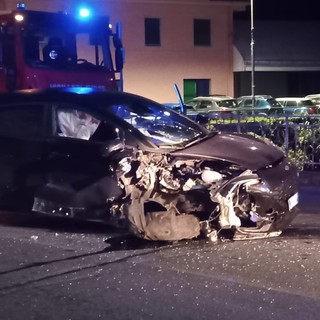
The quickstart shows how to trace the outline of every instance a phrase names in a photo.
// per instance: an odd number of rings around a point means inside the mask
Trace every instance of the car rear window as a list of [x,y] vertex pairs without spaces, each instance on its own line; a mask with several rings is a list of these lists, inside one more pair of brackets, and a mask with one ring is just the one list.
[[314,105],[312,101],[310,100],[302,100],[298,102],[298,106],[312,106]]

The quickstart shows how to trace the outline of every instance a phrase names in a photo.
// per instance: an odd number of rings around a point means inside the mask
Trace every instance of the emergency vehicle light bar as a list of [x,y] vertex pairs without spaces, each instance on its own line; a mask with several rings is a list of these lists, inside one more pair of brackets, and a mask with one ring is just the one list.
[[26,6],[24,2],[19,2],[16,4],[16,8],[19,10],[25,10],[26,8]]

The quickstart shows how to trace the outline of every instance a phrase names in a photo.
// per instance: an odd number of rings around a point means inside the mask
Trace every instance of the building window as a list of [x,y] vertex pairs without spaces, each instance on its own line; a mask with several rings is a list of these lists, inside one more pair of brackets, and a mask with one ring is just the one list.
[[145,18],[145,45],[148,46],[160,46],[160,19],[156,18]]
[[183,90],[184,94],[183,95],[184,101],[187,101],[195,97],[200,96],[208,96],[210,93],[210,79],[184,79],[183,82]]
[[207,19],[195,19],[194,22],[194,45],[197,46],[210,46],[211,44],[211,21]]

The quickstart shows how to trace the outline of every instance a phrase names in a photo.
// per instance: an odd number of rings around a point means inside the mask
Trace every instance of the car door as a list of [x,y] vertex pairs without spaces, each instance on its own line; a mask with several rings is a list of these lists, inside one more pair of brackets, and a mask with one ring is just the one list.
[[287,100],[286,103],[286,113],[289,115],[294,115],[296,113],[297,107],[297,102],[293,100]]
[[30,208],[32,201],[32,195],[35,189],[43,183],[44,176],[43,153],[45,130],[45,105],[41,103],[26,103],[22,105],[14,104],[2,106],[0,110],[0,205],[11,208]]
[[244,99],[242,105],[242,110],[244,114],[252,114],[253,112],[252,103],[252,99]]
[[[113,124],[102,117],[95,114],[93,115],[91,111],[80,109],[76,106],[69,104],[63,104],[55,103],[52,107],[52,135],[46,142],[46,155],[47,167],[46,184],[36,193],[35,198],[34,210],[49,213],[55,211],[59,208],[77,208],[83,210],[105,206],[107,201],[114,199],[122,195],[122,190],[118,185],[116,176],[112,168],[113,162],[108,151],[108,147],[115,146],[115,142],[120,129]],[[92,119],[96,122],[93,130],[90,126]],[[77,119],[80,115],[81,119]]]

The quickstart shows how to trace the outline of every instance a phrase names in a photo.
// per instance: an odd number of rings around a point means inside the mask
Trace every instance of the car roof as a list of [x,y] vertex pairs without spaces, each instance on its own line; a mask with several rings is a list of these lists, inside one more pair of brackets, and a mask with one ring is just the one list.
[[[255,99],[273,99],[274,97],[270,95],[255,95],[255,97],[254,95]],[[252,99],[252,95],[248,96],[241,96],[236,99]]]
[[306,101],[310,100],[309,98],[297,97],[278,97],[280,98],[276,98],[276,100],[283,101]]
[[232,97],[219,95],[220,96],[199,96],[189,100],[190,101],[204,100],[211,101],[215,101],[232,100],[236,100],[236,99]]
[[306,96],[304,97],[306,98],[320,98],[320,94],[310,94]]
[[224,99],[222,98],[229,99],[235,99],[234,97],[226,95],[220,94],[211,94],[213,95],[209,95],[209,97],[221,98]]
[[[38,89],[24,90],[7,93],[0,93],[0,106],[6,104],[14,102],[19,103],[29,102],[62,101],[72,103],[77,103],[81,105],[90,103],[90,108],[95,108],[95,104],[92,103],[93,100],[101,101],[107,99],[112,103],[112,99],[116,101],[121,100],[122,103],[138,101],[152,101],[147,98],[130,93],[111,91],[99,90],[86,87],[71,87],[69,88],[60,88]],[[153,100],[152,103],[156,103]]]

